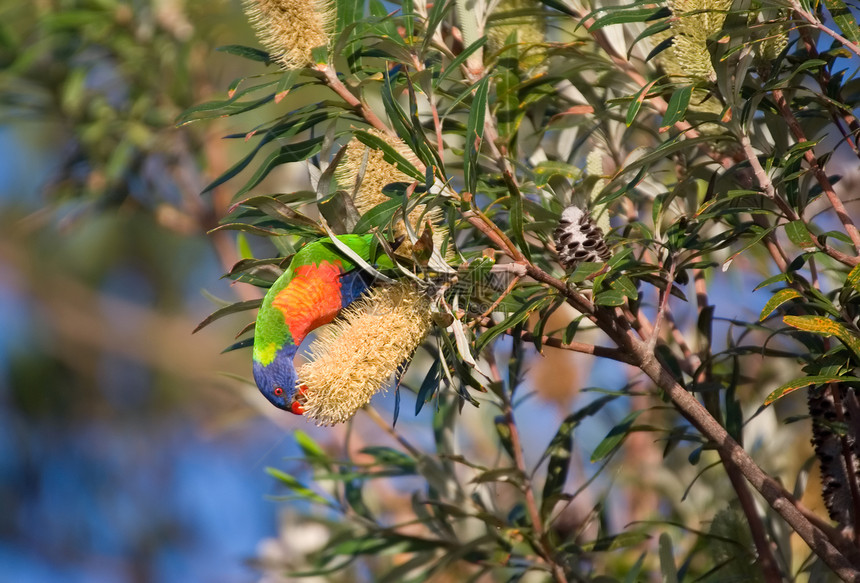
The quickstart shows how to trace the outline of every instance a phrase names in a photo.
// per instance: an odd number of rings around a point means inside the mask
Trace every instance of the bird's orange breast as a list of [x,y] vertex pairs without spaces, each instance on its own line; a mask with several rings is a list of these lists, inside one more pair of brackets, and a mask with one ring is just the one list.
[[318,264],[304,265],[296,268],[294,277],[290,282],[273,300],[272,305],[282,313],[296,345],[300,344],[310,331],[330,322],[335,318],[342,307],[340,277],[342,273],[340,262],[322,261]]

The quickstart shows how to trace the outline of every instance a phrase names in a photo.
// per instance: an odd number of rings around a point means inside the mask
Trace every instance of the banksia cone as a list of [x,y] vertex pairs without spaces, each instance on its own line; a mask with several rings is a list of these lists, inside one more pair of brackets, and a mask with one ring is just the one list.
[[334,17],[334,10],[322,0],[245,0],[244,4],[245,12],[261,43],[270,54],[270,58],[288,69],[305,67],[313,64],[312,49],[321,46],[328,45]]
[[[516,33],[516,42],[520,44],[519,52],[527,52],[521,60],[523,66],[530,69],[544,65],[546,58],[546,50],[543,45],[546,41],[546,25],[545,18],[540,14],[523,14],[528,11],[538,12],[542,11],[542,4],[535,0],[501,0],[494,11],[494,15],[498,15],[500,19],[490,25],[487,31],[488,45],[493,53],[501,50],[505,45],[508,38],[512,33]],[[505,13],[512,13],[516,16],[505,17]]]
[[331,425],[348,420],[380,390],[403,362],[407,361],[431,329],[430,302],[426,296],[406,283],[399,283],[392,286],[375,288],[363,298],[351,304],[337,321],[321,334],[310,347],[311,360],[299,369],[299,377],[305,386],[303,407],[305,416],[322,425]]
[[726,16],[726,12],[731,8],[732,0],[670,0],[669,6],[675,18],[671,22],[671,30],[674,36],[672,51],[673,56],[684,76],[705,78],[713,81],[716,77],[707,43],[709,37],[722,29]]
[[602,231],[593,221],[588,212],[576,206],[569,206],[563,212],[558,226],[553,234],[560,262],[566,270],[571,271],[581,262],[593,262],[606,261],[612,256],[604,240]]
[[[354,193],[354,204],[361,215],[389,199],[382,191],[385,186],[396,182],[412,183],[413,179],[385,160],[383,151],[370,148],[355,137],[348,144],[344,157],[335,174],[339,187]],[[408,218],[410,226],[415,234],[420,237],[423,231],[422,222],[430,221],[435,227],[441,220],[439,211],[434,209],[425,214],[425,205],[417,205],[409,214]],[[393,226],[393,234],[395,238],[402,238],[402,242],[394,253],[404,257],[411,257],[412,245],[404,222],[400,218]],[[400,139],[392,138],[377,130],[371,128],[368,132],[385,141],[399,153],[419,167],[420,165],[411,151]],[[439,249],[447,231],[443,227],[432,228],[434,245]],[[360,172],[364,164],[364,173]],[[360,180],[356,189],[356,182]]]
[[[810,390],[808,394],[808,405],[812,423],[812,443],[821,466],[822,495],[830,517],[842,527],[853,527],[856,520],[852,489],[857,486],[860,473],[860,445],[857,441],[858,425],[857,415],[859,406],[854,391],[833,383],[832,385]],[[834,393],[839,394],[839,403],[834,397]]]

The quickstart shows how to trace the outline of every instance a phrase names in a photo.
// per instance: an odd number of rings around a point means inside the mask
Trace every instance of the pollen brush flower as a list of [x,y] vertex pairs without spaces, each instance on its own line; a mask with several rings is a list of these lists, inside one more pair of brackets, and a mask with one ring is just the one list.
[[546,40],[546,20],[542,13],[542,4],[534,0],[501,0],[494,10],[494,16],[498,18],[490,23],[487,31],[488,45],[491,51],[496,52],[501,50],[505,45],[510,35],[515,33],[517,41],[520,45],[520,51],[525,54],[521,59],[521,65],[528,69],[545,69],[545,62],[547,54],[545,46]]
[[669,5],[674,17],[670,24],[674,37],[671,57],[677,64],[682,76],[704,78],[712,81],[716,79],[716,74],[711,61],[711,56],[708,46],[708,38],[721,30],[725,21],[727,12],[732,6],[732,0],[670,0]]
[[389,286],[376,288],[347,308],[340,318],[319,336],[310,347],[311,360],[299,369],[300,383],[304,384],[303,403],[304,415],[319,425],[333,425],[348,420],[378,392],[382,389],[401,364],[409,359],[431,329],[430,300],[426,295],[405,282]]
[[[336,171],[335,176],[340,187],[354,193],[353,197],[356,208],[362,215],[381,203],[390,200],[383,191],[384,187],[395,182],[412,183],[413,179],[385,160],[383,151],[371,148],[354,137],[348,144],[343,160]],[[416,205],[408,214],[409,225],[416,237],[420,237],[423,230],[422,225],[429,221],[434,227],[432,230],[434,246],[439,250],[448,231],[439,225],[442,217],[438,209],[426,210],[426,205]],[[402,242],[394,253],[403,257],[411,257],[413,245],[401,214],[401,219],[394,221],[392,232],[395,238],[402,238]],[[390,137],[375,129],[369,129],[369,133],[383,140],[405,158],[420,167],[420,165],[412,151],[399,139]]]
[[244,10],[261,43],[270,54],[270,58],[288,69],[305,67],[313,64],[312,49],[329,44],[334,18],[334,11],[330,5],[323,0],[244,0]]

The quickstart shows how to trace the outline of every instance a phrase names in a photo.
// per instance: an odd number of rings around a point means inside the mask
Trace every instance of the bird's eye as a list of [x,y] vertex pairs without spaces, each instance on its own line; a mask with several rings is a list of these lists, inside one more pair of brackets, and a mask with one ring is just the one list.
[[275,387],[273,393],[274,391],[274,395],[278,397],[282,397],[284,395],[284,391],[283,388],[279,387]]

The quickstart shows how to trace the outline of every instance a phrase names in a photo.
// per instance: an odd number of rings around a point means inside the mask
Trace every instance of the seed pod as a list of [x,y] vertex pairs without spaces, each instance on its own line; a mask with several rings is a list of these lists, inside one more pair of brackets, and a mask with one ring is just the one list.
[[[857,398],[853,391],[835,383],[829,386],[811,389],[808,394],[808,403],[810,415],[812,419],[812,443],[821,465],[822,496],[830,517],[844,528],[851,528],[855,523],[855,507],[852,494],[852,483],[855,483],[860,475],[860,445],[857,441]],[[839,402],[834,397],[835,393],[839,395]]]
[[604,240],[602,231],[594,222],[587,211],[576,206],[569,206],[563,212],[558,226],[553,234],[560,262],[566,270],[571,271],[581,262],[605,262],[612,256]]

